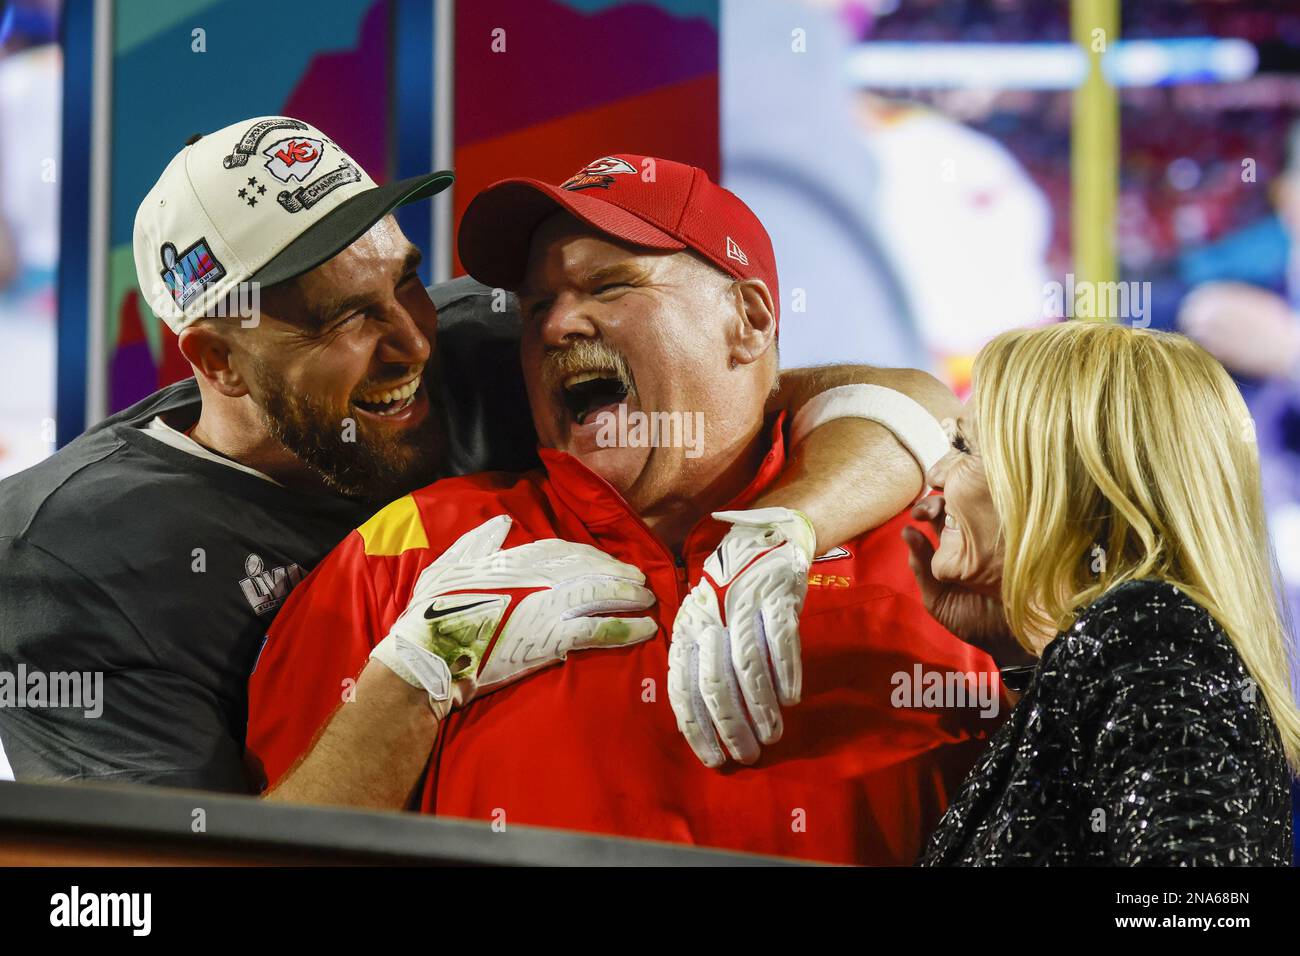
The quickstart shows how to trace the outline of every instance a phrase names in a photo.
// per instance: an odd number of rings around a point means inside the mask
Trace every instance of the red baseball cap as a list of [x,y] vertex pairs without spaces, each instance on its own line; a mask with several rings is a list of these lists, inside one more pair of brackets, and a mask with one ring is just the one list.
[[532,236],[542,221],[561,208],[591,227],[632,246],[662,250],[692,249],[727,274],[739,279],[760,279],[768,286],[779,321],[779,294],[774,253],[768,234],[752,210],[731,192],[712,182],[704,170],[678,162],[632,154],[615,154],[594,160],[558,186],[527,177],[501,180],[477,195],[468,206],[459,229],[458,246],[461,262],[472,277],[490,286],[517,290],[523,282]]

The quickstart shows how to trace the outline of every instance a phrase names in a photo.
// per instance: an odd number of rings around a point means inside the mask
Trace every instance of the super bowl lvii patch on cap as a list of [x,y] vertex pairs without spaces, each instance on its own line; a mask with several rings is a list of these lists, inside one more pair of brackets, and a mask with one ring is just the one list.
[[201,238],[179,255],[173,243],[164,243],[161,249],[161,258],[163,266],[162,277],[177,306],[182,310],[196,296],[225,277],[225,270],[211,253],[206,238]]

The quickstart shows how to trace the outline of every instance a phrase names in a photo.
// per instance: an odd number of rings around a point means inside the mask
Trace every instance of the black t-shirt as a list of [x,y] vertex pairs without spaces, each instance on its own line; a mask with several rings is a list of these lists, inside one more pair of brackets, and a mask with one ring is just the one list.
[[[0,483],[0,675],[11,675],[0,687],[0,741],[18,780],[91,779],[234,791],[248,790],[243,767],[247,678],[271,620],[292,587],[351,530],[375,512],[378,503],[288,490],[254,474],[177,449],[142,431],[157,414],[183,426],[198,419],[198,386],[190,380],[168,387],[92,428],[45,461]],[[446,371],[453,472],[526,467],[536,454],[518,366],[516,312],[491,312],[491,292],[466,279],[430,290],[441,310],[437,350]],[[37,673],[53,688],[56,675],[85,674],[79,706],[32,706]]]

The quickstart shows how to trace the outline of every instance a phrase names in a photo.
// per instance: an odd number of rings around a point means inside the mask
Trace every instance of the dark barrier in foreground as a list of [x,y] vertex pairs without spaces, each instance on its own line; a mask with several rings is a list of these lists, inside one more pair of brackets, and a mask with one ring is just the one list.
[[484,823],[424,817],[414,814],[290,806],[206,792],[89,784],[0,783],[0,866],[181,865],[441,864],[445,865],[564,866],[778,865],[792,861],[512,825],[499,832]]

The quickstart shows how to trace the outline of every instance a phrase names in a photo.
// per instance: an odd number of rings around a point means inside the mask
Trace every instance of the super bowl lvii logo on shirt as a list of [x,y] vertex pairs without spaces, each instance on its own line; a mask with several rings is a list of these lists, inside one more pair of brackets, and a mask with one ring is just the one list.
[[296,562],[266,570],[263,559],[258,554],[250,554],[245,561],[246,576],[239,581],[240,588],[255,614],[260,615],[276,610],[284,601],[290,592],[306,576],[303,570]]

